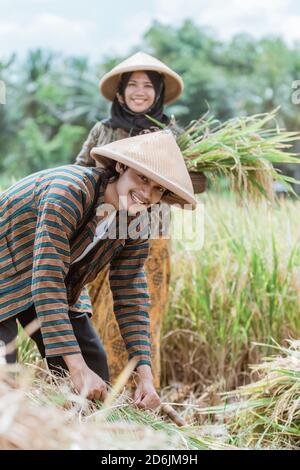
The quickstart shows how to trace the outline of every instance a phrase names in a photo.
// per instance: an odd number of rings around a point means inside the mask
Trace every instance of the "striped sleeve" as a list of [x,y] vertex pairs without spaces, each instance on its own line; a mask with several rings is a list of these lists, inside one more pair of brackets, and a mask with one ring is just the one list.
[[[41,328],[46,357],[80,353],[80,348],[75,337],[69,317],[69,306],[65,281],[70,265],[70,250],[69,241],[82,217],[83,207],[81,186],[73,184],[64,184],[61,175],[52,180],[52,184],[41,191],[37,208],[38,212],[33,254],[33,264],[31,293]],[[67,179],[67,173],[63,178]]]
[[137,366],[142,365],[147,365],[151,366],[150,347],[150,335],[149,314],[150,300],[144,266],[149,250],[149,244],[148,240],[132,240],[127,242],[124,248],[117,258],[112,261],[110,268],[110,284],[114,301],[114,312],[124,341],[129,355],[129,359],[135,356],[138,360]]
[[85,285],[82,290],[78,299],[75,304],[73,304],[70,308],[71,311],[74,312],[86,313],[89,317],[91,317],[93,312],[90,297],[88,293],[87,287]]
[[104,126],[101,122],[97,122],[90,131],[87,138],[82,147],[75,160],[75,164],[82,166],[90,167],[94,167],[95,163],[94,159],[90,156],[90,152],[93,147],[97,146],[97,144]]

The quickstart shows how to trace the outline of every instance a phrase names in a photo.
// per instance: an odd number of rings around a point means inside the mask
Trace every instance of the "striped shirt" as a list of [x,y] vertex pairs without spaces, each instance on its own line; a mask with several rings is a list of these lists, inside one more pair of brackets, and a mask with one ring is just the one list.
[[104,189],[101,183],[102,173],[101,168],[91,168],[74,165],[60,167],[39,172],[25,178],[0,195],[0,322],[24,311],[30,306],[34,304],[40,324],[47,357],[79,353],[80,349],[74,334],[68,313],[71,310],[92,313],[89,297],[84,286],[94,280],[99,272],[108,264],[110,265],[110,284],[114,301],[114,311],[130,358],[136,356],[139,365],[150,364],[149,321],[149,310],[150,304],[144,265],[148,255],[149,241],[142,236],[136,237],[122,234],[115,239],[105,238],[98,241],[81,260],[80,256],[93,241],[98,223],[96,210],[104,201]]
[[101,239],[105,236],[111,223],[115,220],[115,215],[116,217],[115,211],[112,213],[103,220],[100,221],[96,228],[96,229],[94,237],[93,242],[91,242],[80,256],[73,261],[73,262],[77,262],[84,258],[99,241]]

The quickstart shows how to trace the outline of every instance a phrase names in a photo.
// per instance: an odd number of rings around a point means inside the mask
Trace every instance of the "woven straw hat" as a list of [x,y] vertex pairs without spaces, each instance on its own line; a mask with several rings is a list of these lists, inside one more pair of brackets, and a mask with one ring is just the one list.
[[164,74],[165,84],[165,98],[164,100],[165,104],[169,104],[177,99],[181,94],[184,88],[183,81],[179,75],[162,62],[148,54],[142,52],[138,52],[125,60],[112,69],[112,70],[104,75],[100,81],[99,85],[100,91],[104,97],[111,101],[113,101],[116,95],[121,77],[122,74],[128,72],[141,71],[145,71],[149,70],[158,72]]
[[171,192],[161,199],[169,204],[178,204],[182,207],[186,204],[192,205],[188,209],[195,209],[197,202],[194,196],[193,186],[182,155],[174,137],[170,130],[165,130],[144,134],[115,141],[106,145],[92,148],[91,155],[95,160],[99,166],[107,166],[111,160],[117,161],[139,172]]

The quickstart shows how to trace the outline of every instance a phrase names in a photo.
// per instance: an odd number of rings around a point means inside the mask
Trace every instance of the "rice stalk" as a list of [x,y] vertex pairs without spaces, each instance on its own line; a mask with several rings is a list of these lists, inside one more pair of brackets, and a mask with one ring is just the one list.
[[0,368],[0,450],[33,449],[115,449],[119,450],[132,449],[188,449],[233,448],[201,431],[199,427],[191,426],[180,428],[171,423],[166,422],[155,412],[147,412],[134,408],[132,402],[124,394],[114,398],[113,403],[109,408],[99,403],[89,401],[74,392],[70,386],[69,378],[58,378],[44,371],[44,377],[40,376],[43,371],[34,366],[29,367],[18,365],[10,366],[3,364]]
[[[233,118],[221,123],[212,116],[206,115],[197,120],[192,121],[176,139],[184,157],[188,170],[196,172],[203,172],[214,182],[221,176],[228,179],[231,187],[236,193],[256,199],[263,197],[274,201],[274,182],[280,182],[289,191],[295,195],[291,184],[300,184],[297,180],[282,174],[280,170],[273,165],[282,164],[294,164],[300,162],[295,153],[291,152],[291,146],[300,139],[300,133],[287,131],[279,128],[276,119],[279,107],[270,112],[243,117]],[[148,116],[150,120],[162,127],[161,123]]]
[[[284,200],[273,207],[266,201],[256,204],[239,205],[231,196],[221,198],[211,194],[201,196],[205,208],[204,223],[204,244],[201,250],[187,251],[184,243],[173,239],[171,291],[169,309],[164,321],[162,343],[162,366],[163,384],[182,383],[191,386],[193,390],[202,393],[205,387],[218,382],[222,391],[232,389],[250,380],[249,364],[258,362],[261,356],[268,354],[271,344],[271,338],[282,344],[287,337],[296,337],[300,329],[300,246],[299,242],[300,224],[298,214],[300,209],[298,201]],[[253,341],[269,345],[260,349],[253,346]]]
[[234,391],[223,394],[224,400],[233,400],[232,404],[202,409],[201,413],[212,414],[217,414],[225,420],[232,441],[235,445],[255,448],[288,449],[300,449],[300,340],[288,340],[289,346],[285,347],[275,345],[273,349],[277,349],[278,354],[267,357],[260,363],[251,367],[258,377],[255,381]]

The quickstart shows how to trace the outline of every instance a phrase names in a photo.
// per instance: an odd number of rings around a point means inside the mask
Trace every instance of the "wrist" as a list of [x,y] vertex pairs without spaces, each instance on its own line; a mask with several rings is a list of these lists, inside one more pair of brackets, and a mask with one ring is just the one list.
[[86,367],[86,364],[81,353],[76,353],[78,354],[71,354],[63,356],[63,358],[70,372],[76,372],[81,370]]
[[144,381],[148,381],[153,382],[153,377],[151,367],[147,365],[141,365],[136,368],[137,373],[140,380]]

